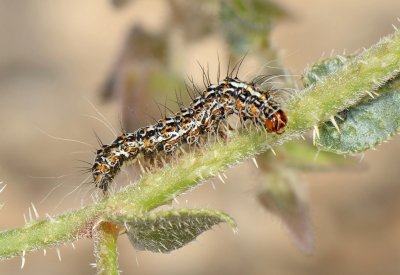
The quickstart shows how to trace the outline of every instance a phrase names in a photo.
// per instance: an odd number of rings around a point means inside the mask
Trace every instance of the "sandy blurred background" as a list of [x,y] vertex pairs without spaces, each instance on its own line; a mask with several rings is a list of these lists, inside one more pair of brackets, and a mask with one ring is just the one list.
[[[117,102],[104,104],[99,99],[99,90],[115,62],[125,36],[133,24],[142,24],[152,31],[161,28],[164,19],[168,17],[168,6],[162,1],[138,0],[123,9],[116,9],[107,1],[0,0],[0,179],[9,186],[0,195],[0,202],[6,204],[0,212],[0,230],[22,225],[32,201],[41,215],[57,213],[80,206],[82,197],[93,190],[86,186],[61,201],[65,194],[73,190],[84,177],[74,175],[57,179],[53,177],[75,173],[76,159],[92,160],[91,147],[51,138],[42,131],[55,136],[79,140],[97,147],[92,128],[108,143],[113,137],[103,124],[85,115],[97,116],[88,101],[92,103],[118,128],[120,118]],[[305,256],[294,245],[280,221],[265,212],[255,199],[252,192],[257,179],[251,176],[254,167],[248,161],[228,171],[228,183],[224,185],[215,180],[216,190],[206,183],[179,201],[187,200],[190,207],[210,207],[229,212],[237,221],[240,233],[236,235],[225,225],[202,235],[192,244],[168,255],[134,251],[126,237],[119,240],[120,268],[127,274],[400,274],[400,188],[398,164],[400,160],[400,140],[397,136],[391,142],[365,154],[361,169],[303,174],[308,190],[316,243],[313,255]],[[278,24],[273,32],[273,43],[280,51],[285,65],[296,74],[300,74],[302,69],[319,59],[323,52],[353,52],[363,47],[368,47],[381,37],[393,31],[392,24],[400,25],[395,17],[400,16],[400,2],[393,0],[348,1],[284,0],[279,3],[292,14],[292,18]],[[91,240],[82,240],[75,243],[76,251],[69,245],[60,247],[63,261],[59,262],[55,249],[48,249],[46,256],[40,251],[26,255],[25,269],[20,270],[21,258],[0,262],[0,274],[94,274],[94,270],[88,264],[94,262]],[[214,65],[217,52],[225,50],[217,36],[185,46],[176,58],[183,75],[199,76],[196,60]],[[52,189],[59,184],[60,188],[49,194]]]

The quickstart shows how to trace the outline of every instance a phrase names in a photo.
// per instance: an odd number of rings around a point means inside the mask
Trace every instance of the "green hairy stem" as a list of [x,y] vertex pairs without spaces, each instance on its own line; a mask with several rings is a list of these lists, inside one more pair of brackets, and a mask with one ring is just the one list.
[[119,232],[119,228],[115,224],[107,222],[102,222],[94,226],[93,230],[94,248],[94,252],[96,259],[96,266],[98,275],[115,275],[119,274],[118,269],[118,264],[117,257],[118,259],[117,246],[117,240]]

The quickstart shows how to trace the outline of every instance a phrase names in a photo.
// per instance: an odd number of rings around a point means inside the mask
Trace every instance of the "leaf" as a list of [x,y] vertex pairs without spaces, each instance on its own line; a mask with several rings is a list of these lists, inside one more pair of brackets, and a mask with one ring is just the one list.
[[384,89],[393,91],[391,92],[386,92],[381,95],[377,99],[362,103],[341,113],[340,116],[344,117],[344,121],[337,120],[337,123],[341,133],[338,132],[331,122],[328,122],[319,128],[320,136],[317,145],[320,149],[340,154],[358,153],[374,147],[379,144],[387,140],[392,136],[399,132],[400,128],[400,81],[397,80]]
[[301,251],[308,254],[312,253],[313,245],[313,234],[310,220],[308,204],[305,192],[304,187],[299,180],[299,176],[293,171],[286,169],[275,169],[266,175],[266,181],[261,185],[257,196],[259,201],[267,210],[281,219],[287,227],[291,236]]
[[[336,128],[332,122],[326,122],[319,126],[319,137],[316,142],[318,147],[322,150],[339,154],[359,153],[372,148],[388,139],[392,136],[399,132],[400,126],[400,79],[394,79],[381,86],[375,93],[381,95],[377,98],[367,97],[358,104],[338,114],[339,119],[335,119],[340,132]],[[314,65],[307,71],[303,75],[303,82],[306,87],[313,84],[334,73],[341,67],[352,58],[351,56],[328,59]]]
[[164,253],[169,252],[184,246],[193,240],[202,233],[210,229],[215,225],[220,223],[225,222],[236,228],[236,223],[231,217],[224,213],[218,211],[201,209],[178,209],[180,210],[163,211],[141,217],[125,223],[127,227],[127,234],[133,246],[137,249]]

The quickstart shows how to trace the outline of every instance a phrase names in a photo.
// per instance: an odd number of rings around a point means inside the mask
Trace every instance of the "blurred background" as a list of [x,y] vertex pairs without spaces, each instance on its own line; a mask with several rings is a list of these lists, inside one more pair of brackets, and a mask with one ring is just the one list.
[[[122,126],[130,131],[160,116],[155,100],[164,104],[166,96],[174,101],[176,91],[184,90],[184,82],[190,75],[202,87],[201,71],[196,61],[209,67],[212,77],[216,74],[219,55],[222,68],[226,68],[228,58],[235,60],[248,53],[240,74],[248,80],[260,73],[284,74],[287,86],[301,86],[300,78],[304,68],[331,54],[353,53],[376,42],[382,37],[393,32],[392,24],[398,25],[400,2],[393,0],[348,1],[294,0],[275,1],[278,5],[265,1],[164,1],[158,0],[70,1],[32,0],[28,1],[0,0],[0,180],[8,185],[0,195],[0,230],[23,225],[33,202],[40,215],[61,213],[91,201],[90,195],[96,191],[92,185],[82,183],[88,175],[79,175],[80,160],[92,162],[93,152],[98,146],[94,131],[107,144],[115,138],[111,124],[117,133]],[[345,160],[328,155],[328,164],[308,160],[292,161],[290,147],[278,150],[276,159],[268,155],[260,156],[258,171],[250,160],[228,170],[226,184],[212,180],[179,199],[180,204],[173,203],[173,207],[207,207],[222,210],[232,215],[238,223],[239,235],[225,225],[205,233],[189,245],[167,255],[134,251],[125,235],[119,239],[120,268],[126,274],[400,274],[400,200],[399,163],[400,139],[396,137],[366,154],[361,162],[359,156]],[[48,249],[45,257],[42,251],[27,254],[25,268],[20,270],[21,258],[0,262],[0,274],[95,274],[89,264],[94,262],[91,240],[80,240],[71,245],[61,246],[61,263],[55,249]],[[288,188],[298,198],[297,215],[293,216],[274,210],[271,197],[260,197],[276,165],[284,175],[292,174]],[[303,143],[304,148],[314,157],[317,150]],[[176,110],[176,104],[168,100],[167,105]],[[184,102],[189,102],[189,97],[183,92]],[[121,185],[128,180],[120,177]]]

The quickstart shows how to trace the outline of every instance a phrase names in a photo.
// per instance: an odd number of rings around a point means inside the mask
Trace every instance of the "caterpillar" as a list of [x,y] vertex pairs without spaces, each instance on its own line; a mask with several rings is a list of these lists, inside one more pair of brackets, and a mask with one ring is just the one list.
[[249,120],[255,124],[264,127],[267,132],[279,134],[283,133],[287,124],[287,116],[276,101],[272,98],[271,89],[265,91],[258,86],[255,81],[247,83],[229,75],[217,84],[209,84],[199,96],[195,97],[187,108],[180,108],[180,111],[171,116],[158,120],[156,124],[143,127],[131,133],[124,133],[116,138],[110,145],[103,145],[101,149],[97,150],[95,159],[91,170],[95,186],[101,189],[106,193],[110,184],[118,173],[124,163],[135,160],[140,156],[149,159],[154,159],[160,151],[167,155],[172,155],[177,148],[183,144],[194,145],[199,144],[200,137],[206,134],[217,134],[221,122],[234,113],[243,121]]

